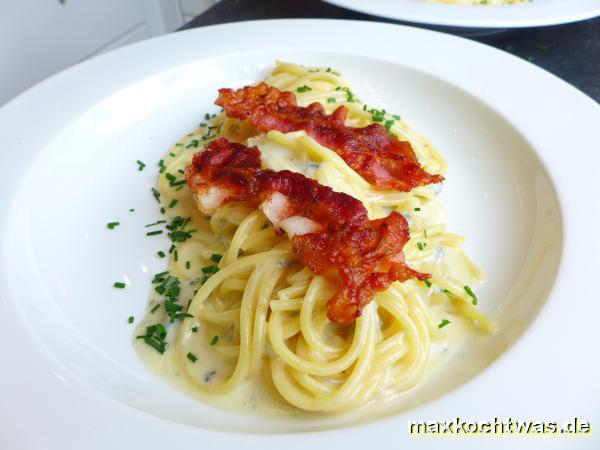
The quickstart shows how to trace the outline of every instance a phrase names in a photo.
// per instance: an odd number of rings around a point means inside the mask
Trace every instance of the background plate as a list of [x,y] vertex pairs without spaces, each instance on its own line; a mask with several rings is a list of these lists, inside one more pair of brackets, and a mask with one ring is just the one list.
[[519,28],[554,25],[578,21],[594,17],[600,15],[600,3],[596,0],[535,0],[518,4],[485,6],[477,5],[471,6],[455,5],[417,0],[325,0],[326,2],[357,11],[382,17],[398,20],[431,25],[472,28]]

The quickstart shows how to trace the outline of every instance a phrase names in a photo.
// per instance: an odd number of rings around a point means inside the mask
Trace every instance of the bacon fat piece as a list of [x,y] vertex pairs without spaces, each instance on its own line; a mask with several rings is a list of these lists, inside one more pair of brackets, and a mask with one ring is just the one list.
[[382,189],[395,189],[408,192],[415,187],[443,181],[443,176],[430,174],[421,167],[409,142],[396,140],[381,124],[372,124],[366,127],[360,128],[346,126],[345,122],[348,116],[348,109],[343,106],[338,107],[330,116],[326,114],[323,106],[318,101],[306,107],[297,106],[295,95],[291,92],[280,90],[262,83],[236,90],[228,89],[220,89],[218,98],[215,103],[223,108],[227,116],[248,121],[258,128],[267,131],[275,130],[285,133],[302,130],[322,145],[335,151],[354,170],[370,183]]
[[384,219],[369,220],[363,203],[346,194],[336,192],[301,174],[289,171],[261,170],[259,149],[219,139],[210,143],[205,150],[195,155],[185,174],[190,190],[195,194],[200,209],[208,214],[224,204],[234,201],[245,201],[259,205],[275,227],[283,229],[290,237],[293,249],[315,274],[330,275],[336,271],[343,285],[327,303],[329,320],[337,323],[352,324],[377,292],[384,291],[394,281],[405,281],[410,278],[426,279],[430,276],[411,269],[406,265],[402,249],[410,237],[407,222],[401,214],[394,212]]

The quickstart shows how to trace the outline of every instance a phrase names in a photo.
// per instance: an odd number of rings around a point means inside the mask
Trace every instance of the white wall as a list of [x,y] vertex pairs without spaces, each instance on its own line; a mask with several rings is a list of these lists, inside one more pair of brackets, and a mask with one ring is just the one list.
[[173,31],[214,4],[217,0],[0,0],[0,105],[47,77],[69,66],[102,52],[144,39]]

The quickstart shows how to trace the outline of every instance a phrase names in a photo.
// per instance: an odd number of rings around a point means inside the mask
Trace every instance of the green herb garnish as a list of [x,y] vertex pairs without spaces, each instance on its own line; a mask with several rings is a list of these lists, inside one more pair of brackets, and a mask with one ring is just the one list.
[[472,298],[472,303],[473,305],[477,305],[478,301],[477,297],[469,286],[465,285],[464,288],[465,292]]
[[443,319],[438,326],[439,330],[440,329],[446,326],[446,325],[450,324],[450,321],[446,319]]
[[163,354],[167,346],[165,340],[167,333],[166,329],[161,323],[149,326],[146,329],[146,334],[142,335],[136,337],[136,339],[143,339],[145,343],[153,348],[160,353]]
[[155,199],[156,199],[159,204],[160,202],[160,194],[156,189],[152,188],[151,189],[151,190]]
[[157,225],[161,224],[166,223],[166,220],[159,220],[159,221],[149,224],[145,225],[146,228]]

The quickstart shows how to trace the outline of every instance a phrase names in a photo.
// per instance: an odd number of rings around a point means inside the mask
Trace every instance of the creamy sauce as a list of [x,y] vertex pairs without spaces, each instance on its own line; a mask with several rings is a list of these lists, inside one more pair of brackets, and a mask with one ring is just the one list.
[[[193,380],[181,371],[174,347],[171,343],[176,334],[169,331],[169,344],[164,354],[160,354],[140,340],[136,340],[134,345],[140,357],[150,369],[167,382],[187,394],[205,403],[227,410],[244,414],[258,414],[266,416],[313,416],[313,413],[300,410],[283,401],[261,376],[246,381],[236,390],[227,394],[210,394],[196,388]],[[439,339],[432,338],[427,372],[421,384],[443,375],[444,365],[451,364],[451,360],[467,340],[473,338],[474,328],[465,318],[447,311],[444,305],[431,305],[432,316],[436,324],[447,318],[451,323],[439,330]],[[199,324],[198,337],[198,351],[194,354],[198,359],[193,363],[185,361],[193,367],[193,372],[201,382],[209,384],[219,382],[223,373],[230,373],[231,367],[224,364],[222,360],[216,357],[215,350],[220,345],[210,346],[211,335],[207,335]],[[361,416],[376,412],[383,402],[390,404],[399,400],[409,392],[399,394],[389,387],[375,396],[371,401],[360,409]],[[136,331],[136,335],[144,334],[146,326],[154,324],[160,318],[155,316],[159,311],[147,315]]]

